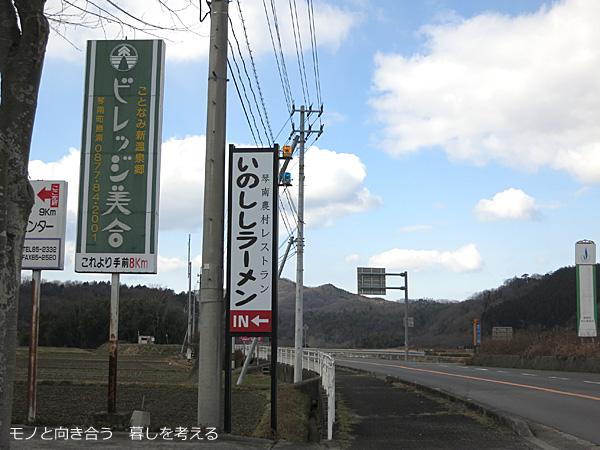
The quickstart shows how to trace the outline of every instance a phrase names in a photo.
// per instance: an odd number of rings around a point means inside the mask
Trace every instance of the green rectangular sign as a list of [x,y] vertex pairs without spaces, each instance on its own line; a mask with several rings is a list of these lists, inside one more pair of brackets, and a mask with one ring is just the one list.
[[157,273],[158,202],[165,44],[160,40],[140,40],[136,41],[88,41],[83,122],[78,220],[75,272],[140,273]]

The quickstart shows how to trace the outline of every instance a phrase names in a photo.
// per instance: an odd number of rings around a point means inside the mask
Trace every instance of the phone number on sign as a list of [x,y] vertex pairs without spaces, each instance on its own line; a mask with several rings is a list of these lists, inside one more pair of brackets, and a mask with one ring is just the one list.
[[24,246],[23,249],[23,253],[50,253],[58,251],[56,246]]

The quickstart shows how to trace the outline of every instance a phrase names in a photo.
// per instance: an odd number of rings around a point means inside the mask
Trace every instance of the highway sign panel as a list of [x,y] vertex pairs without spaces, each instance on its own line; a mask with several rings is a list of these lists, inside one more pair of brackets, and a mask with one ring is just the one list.
[[358,267],[357,272],[358,294],[361,295],[386,295],[386,281],[385,268]]
[[31,182],[35,195],[35,202],[29,217],[23,250],[22,269],[64,270],[64,255],[66,224],[67,198],[67,181],[58,181],[36,180]]

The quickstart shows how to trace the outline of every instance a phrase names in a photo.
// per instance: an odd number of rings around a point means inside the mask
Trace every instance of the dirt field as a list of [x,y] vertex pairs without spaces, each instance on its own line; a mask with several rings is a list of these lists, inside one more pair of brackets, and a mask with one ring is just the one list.
[[[186,361],[177,357],[180,346],[136,345],[120,345],[118,356],[117,413],[130,413],[141,408],[150,413],[152,429],[196,426],[198,397],[197,380],[188,380],[190,371]],[[77,349],[39,347],[38,356],[38,371],[36,424],[44,426],[82,426],[94,424],[94,414],[107,410],[108,396],[108,351],[104,348],[92,351]],[[232,434],[252,436],[265,415],[269,414],[268,400],[270,393],[270,377],[248,374],[243,386],[232,388]],[[28,348],[19,348],[17,355],[17,370],[13,406],[13,424],[26,424],[27,411]]]

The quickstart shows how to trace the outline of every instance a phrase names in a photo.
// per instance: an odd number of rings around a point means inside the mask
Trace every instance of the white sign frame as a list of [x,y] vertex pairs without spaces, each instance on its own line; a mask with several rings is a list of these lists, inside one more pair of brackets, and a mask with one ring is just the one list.
[[227,260],[227,297],[228,329],[231,334],[241,334],[245,336],[266,335],[276,332],[278,241],[278,148],[237,148],[229,146],[229,188],[228,211]]
[[35,194],[35,202],[30,214],[27,227],[23,249],[22,263],[21,268],[35,270],[64,270],[64,261],[66,228],[67,196],[68,183],[63,180],[32,180],[31,184]]

